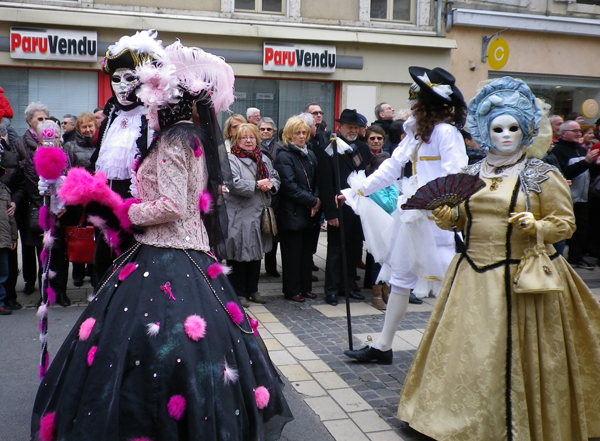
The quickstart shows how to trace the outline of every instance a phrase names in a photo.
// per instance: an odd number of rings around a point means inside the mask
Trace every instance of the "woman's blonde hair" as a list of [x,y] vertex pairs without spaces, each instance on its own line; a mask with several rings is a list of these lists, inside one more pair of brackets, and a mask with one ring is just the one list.
[[241,134],[244,130],[250,131],[255,138],[258,145],[260,138],[258,128],[254,124],[248,123],[242,123],[238,128],[232,139],[232,146],[239,146],[239,142]]
[[307,141],[310,136],[310,127],[303,119],[293,116],[288,119],[283,130],[282,140],[287,146],[292,139],[292,135],[298,132],[302,129],[306,129]]
[[238,121],[242,123],[242,124],[247,123],[246,119],[243,115],[239,114],[233,114],[225,121],[223,131],[223,135],[225,139],[227,139],[231,140],[234,136],[230,135],[230,131],[233,121]]
[[76,124],[75,124],[77,132],[81,133],[80,130],[82,124],[88,120],[94,123],[94,125],[96,129],[98,128],[98,124],[96,119],[95,119],[94,115],[89,112],[85,111],[87,112],[83,112],[77,117]]

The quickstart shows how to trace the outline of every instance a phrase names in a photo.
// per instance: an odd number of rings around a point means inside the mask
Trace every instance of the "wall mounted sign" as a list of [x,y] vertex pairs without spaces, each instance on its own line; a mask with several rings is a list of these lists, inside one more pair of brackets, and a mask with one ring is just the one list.
[[598,113],[599,108],[598,103],[598,102],[593,99],[587,99],[582,105],[581,110],[583,115],[587,118],[594,118]]
[[11,27],[10,36],[10,56],[14,59],[45,60],[52,60],[86,62],[96,62],[98,43],[97,32],[33,28]]
[[494,70],[498,70],[505,66],[508,60],[509,52],[508,44],[503,38],[498,38],[489,43],[487,54],[487,60],[490,68]]
[[268,71],[304,72],[323,73],[335,73],[336,63],[336,46],[309,45],[286,43],[270,43],[264,42],[263,47],[263,70]]

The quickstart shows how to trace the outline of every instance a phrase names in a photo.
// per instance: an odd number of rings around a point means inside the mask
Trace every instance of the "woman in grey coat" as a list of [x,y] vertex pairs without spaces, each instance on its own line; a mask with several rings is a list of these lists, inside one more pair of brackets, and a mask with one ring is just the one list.
[[272,246],[272,237],[261,233],[261,219],[264,206],[271,206],[272,196],[278,191],[280,184],[279,176],[273,167],[270,159],[262,154],[259,142],[260,138],[257,127],[252,124],[241,124],[234,136],[229,160],[233,179],[233,186],[228,194],[227,211],[229,221],[227,243],[226,247],[227,263],[232,269],[229,278],[243,306],[249,306],[247,299],[260,303],[267,303],[258,292],[258,284],[262,257]]

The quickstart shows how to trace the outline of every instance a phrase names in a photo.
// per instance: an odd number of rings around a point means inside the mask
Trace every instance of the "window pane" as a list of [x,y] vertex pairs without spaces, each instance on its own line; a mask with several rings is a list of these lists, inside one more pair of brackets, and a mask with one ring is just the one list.
[[412,0],[391,0],[394,2],[393,7],[393,20],[400,21],[410,21],[411,17],[410,11],[411,5]]
[[262,11],[265,12],[276,12],[280,13],[283,12],[282,9],[282,0],[262,0]]
[[376,19],[387,19],[387,0],[371,0],[371,13],[370,17]]
[[250,10],[254,11],[256,9],[255,4],[255,0],[235,0],[235,9],[239,9]]

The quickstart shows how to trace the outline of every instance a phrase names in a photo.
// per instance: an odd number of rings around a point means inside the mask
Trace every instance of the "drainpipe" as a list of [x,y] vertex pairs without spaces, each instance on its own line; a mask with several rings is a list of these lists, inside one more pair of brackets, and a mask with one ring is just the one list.
[[440,37],[441,35],[442,37],[442,23],[441,25],[442,19],[442,0],[436,0],[436,36]]
[[447,34],[451,31],[453,24],[453,14],[452,10],[453,2],[452,0],[446,2],[445,19],[446,17],[446,26],[445,28]]

